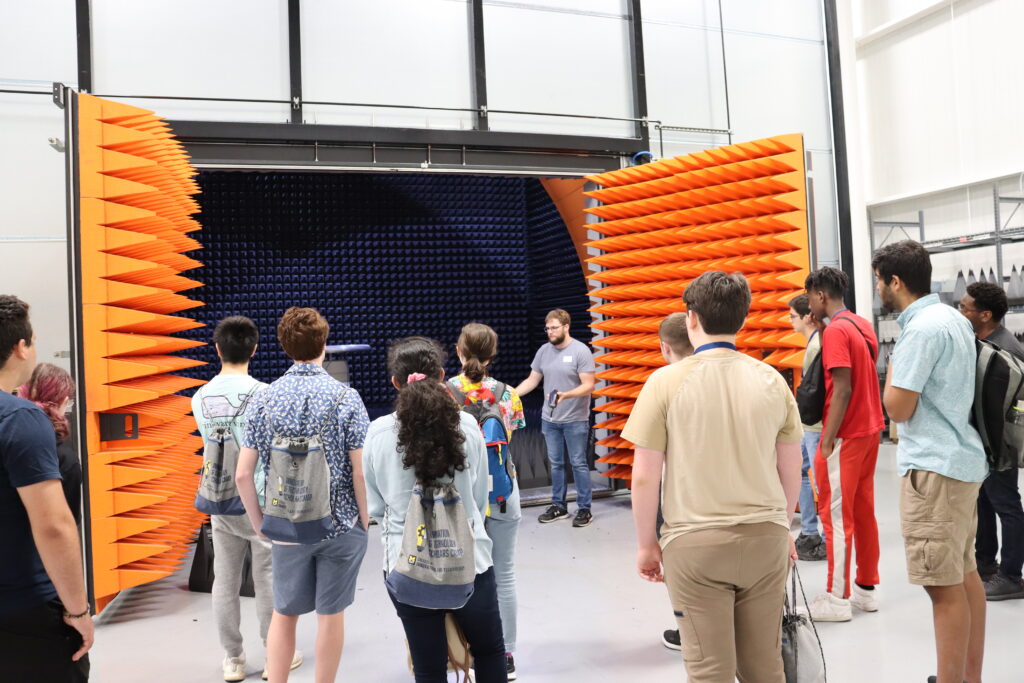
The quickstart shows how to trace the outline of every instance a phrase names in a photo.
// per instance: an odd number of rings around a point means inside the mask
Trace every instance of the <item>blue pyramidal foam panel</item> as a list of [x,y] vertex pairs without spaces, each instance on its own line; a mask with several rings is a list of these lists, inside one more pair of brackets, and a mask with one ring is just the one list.
[[[558,211],[536,179],[430,174],[339,174],[261,173],[211,171],[199,174],[202,231],[193,234],[205,247],[194,254],[206,267],[188,274],[206,285],[195,293],[206,305],[187,314],[209,326],[181,333],[182,337],[208,341],[218,320],[237,313],[252,318],[260,328],[260,347],[250,367],[254,377],[270,383],[290,366],[276,338],[276,321],[289,306],[315,306],[331,324],[329,344],[371,344],[372,352],[348,357],[352,382],[374,417],[390,411],[394,396],[386,371],[385,354],[389,340],[416,334],[432,337],[444,344],[450,355],[448,372],[459,371],[453,348],[461,326],[470,321],[486,322],[499,333],[499,355],[491,374],[512,384],[526,378],[535,350],[546,341],[543,329],[545,312],[561,306],[573,316],[573,337],[590,342],[587,288],[574,246]],[[186,351],[184,355],[215,364],[178,374],[207,378],[215,372],[217,357],[213,344]],[[528,428],[539,428],[541,391],[535,391],[526,400]]]

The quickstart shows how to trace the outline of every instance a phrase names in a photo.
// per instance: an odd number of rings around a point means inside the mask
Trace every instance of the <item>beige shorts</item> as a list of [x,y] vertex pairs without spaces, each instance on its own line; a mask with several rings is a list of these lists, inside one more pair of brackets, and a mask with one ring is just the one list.
[[900,496],[900,514],[910,584],[926,586],[950,586],[962,583],[966,574],[976,570],[974,547],[977,524],[977,502],[980,483],[959,481],[931,471],[911,470],[902,478]]

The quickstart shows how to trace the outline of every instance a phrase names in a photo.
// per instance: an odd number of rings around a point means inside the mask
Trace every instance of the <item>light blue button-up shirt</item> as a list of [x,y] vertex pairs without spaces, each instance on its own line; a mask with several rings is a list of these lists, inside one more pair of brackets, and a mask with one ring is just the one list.
[[911,418],[901,426],[897,455],[900,477],[911,469],[932,471],[963,482],[979,482],[985,479],[989,470],[979,435],[968,422],[974,398],[976,368],[975,337],[969,322],[952,307],[942,304],[937,295],[931,294],[915,301],[902,312],[897,321],[902,330],[891,356],[892,386],[920,393],[918,404]]

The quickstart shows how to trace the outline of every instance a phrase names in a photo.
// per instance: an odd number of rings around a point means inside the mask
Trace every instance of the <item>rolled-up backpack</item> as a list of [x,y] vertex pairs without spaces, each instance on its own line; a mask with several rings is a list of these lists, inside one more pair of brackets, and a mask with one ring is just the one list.
[[[809,608],[795,564],[791,571],[791,588],[787,591],[782,626],[781,647],[786,680],[787,683],[823,683],[827,682],[825,661],[820,639],[809,613]],[[808,607],[808,615],[797,612],[796,597],[798,582],[804,605]]]

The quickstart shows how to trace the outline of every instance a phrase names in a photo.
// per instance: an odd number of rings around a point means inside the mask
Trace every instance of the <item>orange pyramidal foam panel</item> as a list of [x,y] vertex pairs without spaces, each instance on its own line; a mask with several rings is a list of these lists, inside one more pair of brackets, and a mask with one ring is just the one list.
[[[596,314],[594,346],[603,352],[595,360],[604,366],[596,375],[602,384],[594,393],[607,399],[594,410],[607,415],[596,426],[612,433],[597,443],[613,450],[598,460],[612,466],[604,476],[631,481],[632,447],[619,436],[644,382],[665,362],[659,351],[658,327],[667,315],[684,309],[681,296],[692,281],[707,271],[741,272],[748,280],[752,294],[750,313],[736,340],[740,351],[781,369],[800,369],[805,340],[793,332],[788,320],[788,301],[801,292],[810,267],[803,135],[793,134],[745,142],[587,177],[600,188],[585,193],[602,204],[585,211],[603,220],[586,226],[602,236],[586,245],[601,252],[587,259],[592,268],[591,312]],[[120,176],[143,184],[156,182],[150,174]]]
[[198,344],[174,335],[201,325],[178,314],[203,304],[188,294],[202,283],[180,274],[202,264],[184,253],[201,247],[189,234],[201,228],[193,217],[200,209],[193,196],[200,192],[186,153],[162,119],[146,110],[80,93],[78,98],[78,184],[84,378],[86,420],[84,452],[88,478],[88,524],[93,598],[100,610],[121,590],[171,575],[188,554],[188,547],[204,517],[193,505],[201,461],[188,399],[176,393],[202,383],[173,373],[202,364],[173,354]]

